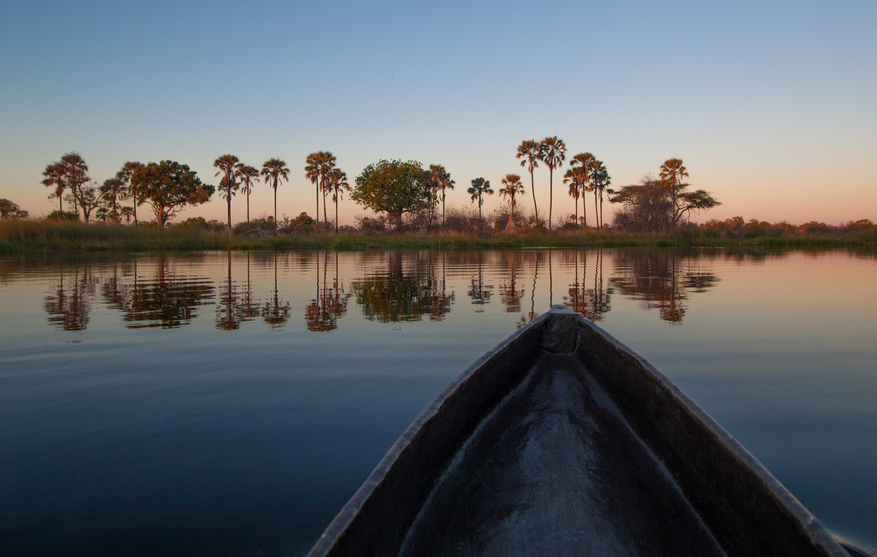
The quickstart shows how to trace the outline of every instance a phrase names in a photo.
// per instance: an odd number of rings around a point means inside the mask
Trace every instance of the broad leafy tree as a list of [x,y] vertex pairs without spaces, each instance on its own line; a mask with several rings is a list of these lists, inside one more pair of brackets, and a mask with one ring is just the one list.
[[0,199],[0,217],[7,219],[24,219],[28,217],[28,212],[22,209],[15,203],[7,199]]
[[540,160],[540,144],[534,140],[525,140],[518,146],[516,158],[522,159],[520,163],[522,167],[526,167],[531,176],[531,189],[533,197],[535,218],[538,226],[539,221],[538,210],[536,200],[534,180],[534,169],[537,167]]
[[683,184],[677,189],[675,203],[673,193],[663,180],[658,180],[646,175],[637,185],[624,186],[618,191],[609,190],[609,202],[623,204],[623,209],[615,213],[615,226],[627,230],[649,232],[665,232],[675,227],[682,216],[690,216],[691,212],[695,212],[710,209],[721,204],[708,192],[701,190],[690,192],[684,191],[689,185]]
[[552,226],[553,190],[553,170],[561,166],[565,159],[566,147],[564,142],[556,136],[550,136],[541,141],[539,145],[539,154],[540,160],[544,162],[549,169],[549,213],[548,226],[550,231]]
[[482,207],[485,195],[491,195],[495,192],[491,189],[490,182],[482,177],[471,180],[471,186],[467,191],[470,195],[472,202],[477,202],[479,211],[479,223],[483,233],[483,226]]
[[271,158],[263,163],[261,173],[264,178],[264,182],[272,187],[274,191],[274,219],[275,227],[277,227],[277,190],[280,180],[286,180],[288,183],[288,175],[289,169],[283,160],[275,158]]
[[507,174],[501,181],[503,186],[499,191],[500,197],[505,197],[509,198],[509,203],[512,221],[514,222],[514,212],[516,204],[516,195],[524,193],[524,188],[521,182],[521,176],[514,174]]
[[132,184],[136,193],[137,201],[149,204],[154,211],[156,222],[159,227],[164,227],[168,220],[188,205],[197,205],[207,202],[215,190],[214,186],[203,184],[194,172],[187,165],[165,159],[159,163],[149,163],[138,168],[132,176]]
[[427,208],[430,201],[430,195],[425,183],[427,175],[418,161],[380,160],[379,162],[368,165],[355,180],[356,185],[351,194],[352,200],[376,212],[383,212],[393,219],[397,232],[402,230],[404,213],[416,212]]
[[241,191],[246,194],[247,202],[247,223],[250,223],[249,201],[249,197],[255,181],[257,181],[259,176],[259,171],[254,167],[241,163],[237,163],[235,169],[235,176],[239,181]]
[[88,173],[88,166],[79,153],[70,152],[63,155],[59,162],[48,164],[43,173],[45,179],[41,182],[48,187],[54,187],[56,191],[49,197],[61,197],[65,190],[69,190],[74,210],[77,214],[82,201],[83,189],[90,180]]
[[229,154],[218,157],[212,165],[220,170],[214,176],[222,176],[218,190],[221,196],[227,200],[228,214],[228,226],[230,230],[232,226],[231,213],[231,200],[238,188],[235,171],[236,165],[240,162],[237,156]]

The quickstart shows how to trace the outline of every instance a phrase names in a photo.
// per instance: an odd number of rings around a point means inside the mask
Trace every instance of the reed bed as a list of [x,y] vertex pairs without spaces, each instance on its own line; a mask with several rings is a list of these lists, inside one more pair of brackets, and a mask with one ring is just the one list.
[[80,251],[103,250],[145,251],[160,250],[241,250],[326,249],[349,250],[384,249],[508,249],[530,247],[713,247],[828,248],[847,247],[877,249],[877,226],[847,234],[825,235],[777,234],[751,237],[736,237],[707,229],[688,227],[669,233],[634,233],[615,230],[562,230],[550,232],[542,230],[507,235],[495,233],[473,234],[454,232],[425,233],[413,232],[400,234],[355,232],[294,234],[281,234],[263,238],[239,235],[229,231],[212,231],[193,226],[175,226],[165,229],[149,226],[136,227],[110,224],[86,224],[81,222],[0,219],[0,254],[34,251]]

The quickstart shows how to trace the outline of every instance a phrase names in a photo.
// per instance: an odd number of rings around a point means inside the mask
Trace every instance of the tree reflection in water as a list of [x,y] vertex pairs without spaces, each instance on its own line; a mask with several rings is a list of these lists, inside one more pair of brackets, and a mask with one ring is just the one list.
[[436,253],[423,252],[415,257],[409,270],[404,269],[402,252],[387,252],[387,271],[368,276],[351,284],[356,301],[366,319],[383,323],[420,321],[424,315],[429,315],[430,321],[441,321],[450,311],[454,296],[453,293],[448,294],[445,289],[444,266],[445,255],[441,253],[442,267],[442,278],[436,277],[435,259]]
[[44,307],[49,316],[48,322],[66,331],[82,331],[86,329],[90,319],[89,315],[91,310],[90,298],[95,294],[96,280],[92,275],[90,267],[86,265],[82,269],[77,263],[71,272],[67,272],[67,282],[65,286],[65,270],[60,267],[58,281],[52,292],[46,297]]
[[519,258],[521,254],[518,252],[506,252],[505,259],[508,271],[508,279],[504,280],[500,288],[500,300],[505,306],[505,313],[517,313],[521,311],[521,301],[525,292],[523,288],[518,289],[517,276],[517,271],[520,264]]
[[715,286],[721,280],[710,271],[702,268],[696,256],[681,257],[677,252],[662,250],[636,253],[616,252],[616,276],[609,279],[610,284],[621,294],[641,301],[644,310],[658,309],[661,320],[674,324],[681,324],[687,309],[688,292],[703,292]]
[[239,292],[232,279],[232,252],[227,250],[227,275],[225,284],[219,287],[219,296],[216,311],[215,328],[222,330],[238,330],[243,322],[252,321],[260,315],[260,305],[255,302],[251,285],[250,270],[250,253],[247,251],[246,286]]
[[[586,282],[588,278],[588,255],[587,251],[578,252],[574,252],[574,258],[575,278],[574,283],[569,286],[568,295],[564,297],[564,304],[592,321],[600,321],[604,313],[610,310],[610,300],[612,292],[611,288],[604,291],[603,270],[603,251],[599,250],[592,255],[593,268],[593,286],[588,288]],[[582,261],[581,274],[581,283],[579,277],[580,277],[579,261],[580,257]]]
[[274,284],[273,297],[265,305],[262,311],[262,315],[264,322],[270,325],[272,330],[279,330],[283,328],[289,319],[290,311],[290,304],[281,300],[279,296],[278,284],[277,253],[275,252],[273,256],[274,270]]
[[323,267],[322,286],[320,279],[320,267],[319,263],[320,253],[317,254],[317,262],[315,266],[317,273],[316,296],[307,307],[305,313],[305,318],[308,330],[315,332],[326,332],[337,329],[337,321],[347,313],[348,300],[352,295],[344,291],[343,283],[339,278],[338,252],[334,253],[334,275],[331,289],[328,285],[327,277],[329,253],[323,252]]
[[477,275],[471,277],[470,287],[468,291],[468,295],[471,299],[471,303],[476,306],[475,312],[480,313],[484,312],[484,305],[489,304],[492,293],[493,285],[484,284],[483,269],[484,252],[480,250],[477,254]]
[[198,279],[176,274],[171,270],[165,255],[160,255],[157,260],[155,281],[135,282],[124,315],[124,320],[129,324],[125,326],[130,329],[149,328],[161,328],[165,329],[176,328],[189,324],[197,315],[194,309],[213,297],[213,287],[208,279]]

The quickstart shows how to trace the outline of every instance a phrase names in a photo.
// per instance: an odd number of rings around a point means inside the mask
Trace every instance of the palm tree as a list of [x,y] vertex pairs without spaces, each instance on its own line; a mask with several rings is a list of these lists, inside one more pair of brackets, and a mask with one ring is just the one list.
[[434,213],[434,208],[438,201],[437,196],[438,190],[442,189],[443,217],[443,225],[444,223],[444,201],[445,195],[444,193],[445,187],[453,187],[453,185],[448,186],[448,182],[453,183],[445,169],[442,165],[431,164],[426,175],[426,186],[430,193],[430,200],[428,224],[428,230],[432,229],[432,224]]
[[63,193],[67,186],[64,171],[64,166],[57,162],[48,164],[42,174],[45,178],[40,182],[47,187],[55,187],[54,193],[50,194],[49,198],[56,197],[59,201],[59,212],[63,214],[63,207],[62,203]]
[[132,198],[133,204],[133,214],[134,224],[137,225],[137,221],[136,208],[139,203],[138,194],[132,180],[132,177],[135,171],[143,166],[140,162],[129,161],[124,164],[122,168],[117,172],[116,177],[121,179],[127,186],[127,194]]
[[278,182],[282,179],[288,181],[288,174],[289,170],[286,164],[283,160],[276,158],[272,158],[263,163],[261,173],[265,178],[265,183],[270,185],[274,190],[274,219],[275,229],[278,225],[277,223],[276,200]]
[[550,174],[549,213],[548,226],[550,231],[552,226],[551,220],[552,218],[553,198],[553,170],[562,165],[563,160],[565,159],[566,147],[562,139],[558,139],[556,135],[544,139],[539,145],[540,159],[548,166]]
[[584,193],[593,189],[591,182],[591,164],[596,158],[589,152],[578,154],[571,158],[570,163],[571,167],[579,166],[582,170],[579,178],[582,182],[580,186],[582,195],[584,225],[587,227],[586,205]]
[[326,229],[328,229],[325,204],[325,197],[328,193],[327,177],[330,170],[335,167],[336,157],[329,152],[325,151],[318,151],[307,156],[305,170],[306,176],[316,188],[316,208],[315,221],[319,224],[319,201],[320,191],[323,190],[324,200],[324,220]]
[[328,231],[328,225],[326,205],[326,198],[330,190],[329,181],[329,175],[336,165],[336,157],[331,152],[325,151],[318,152],[320,164],[321,181],[320,188],[323,193],[324,230]]
[[479,221],[482,233],[483,231],[483,223],[482,212],[483,198],[484,194],[491,195],[495,192],[491,189],[489,181],[481,177],[471,180],[472,187],[468,188],[468,193],[471,194],[471,198],[472,202],[478,201],[479,215]]
[[238,188],[236,181],[235,166],[240,162],[237,156],[227,154],[219,157],[214,161],[213,166],[220,169],[214,176],[223,175],[218,189],[221,195],[227,200],[228,206],[228,228],[232,229],[231,214],[231,199]]
[[125,181],[118,177],[106,179],[100,189],[100,191],[104,199],[110,200],[111,204],[111,220],[116,223],[120,222],[120,217],[117,206],[117,201],[125,198],[127,194]]
[[673,224],[675,225],[680,215],[679,214],[677,202],[677,194],[683,185],[682,179],[689,177],[687,170],[681,159],[672,158],[665,161],[661,167],[660,175],[661,181],[665,187],[671,189],[673,206]]
[[329,189],[333,192],[333,201],[335,204],[335,233],[338,234],[338,205],[344,191],[350,191],[350,186],[348,183],[346,173],[337,168],[332,168],[329,172],[327,177]]
[[438,166],[441,171],[442,179],[441,177],[440,187],[442,191],[442,227],[446,226],[445,225],[445,208],[446,190],[450,189],[454,189],[455,181],[451,179],[450,174],[445,170],[443,166]]
[[[564,183],[569,183],[569,195],[575,199],[575,204],[576,226],[579,226],[578,215],[578,200],[580,197],[584,200],[585,188],[587,181],[587,169],[582,167],[571,167],[566,172],[564,178]],[[583,217],[584,215],[584,201],[583,202]]]
[[524,188],[521,182],[521,176],[514,174],[507,174],[501,181],[504,187],[499,190],[500,197],[510,197],[509,203],[511,211],[511,219],[514,224],[514,211],[516,204],[515,198],[517,194],[524,194]]
[[518,146],[516,158],[524,159],[520,163],[522,167],[527,166],[528,170],[531,175],[531,187],[534,203],[534,210],[537,226],[539,222],[538,211],[536,200],[534,182],[534,168],[538,167],[538,162],[540,159],[540,153],[539,144],[534,140],[524,140],[520,146]]
[[235,175],[240,181],[240,185],[241,191],[245,193],[247,198],[247,223],[250,223],[249,204],[249,197],[253,187],[254,182],[258,180],[259,172],[256,168],[239,162],[235,167]]
[[590,173],[591,185],[595,194],[595,213],[597,210],[597,204],[599,201],[599,210],[597,227],[602,230],[603,226],[602,204],[603,198],[603,192],[611,183],[611,179],[602,161],[594,159],[591,163]]

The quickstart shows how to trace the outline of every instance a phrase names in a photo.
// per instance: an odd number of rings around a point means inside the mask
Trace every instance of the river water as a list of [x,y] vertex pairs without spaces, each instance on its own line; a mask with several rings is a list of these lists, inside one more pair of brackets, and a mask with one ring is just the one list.
[[775,252],[708,250],[535,250],[448,252],[411,251],[158,254],[50,254],[0,260],[0,552],[4,555],[302,555],[417,414],[475,359],[555,303],[566,304],[594,321],[653,363],[732,434],[837,535],[873,549],[877,543],[877,256],[844,252]]

